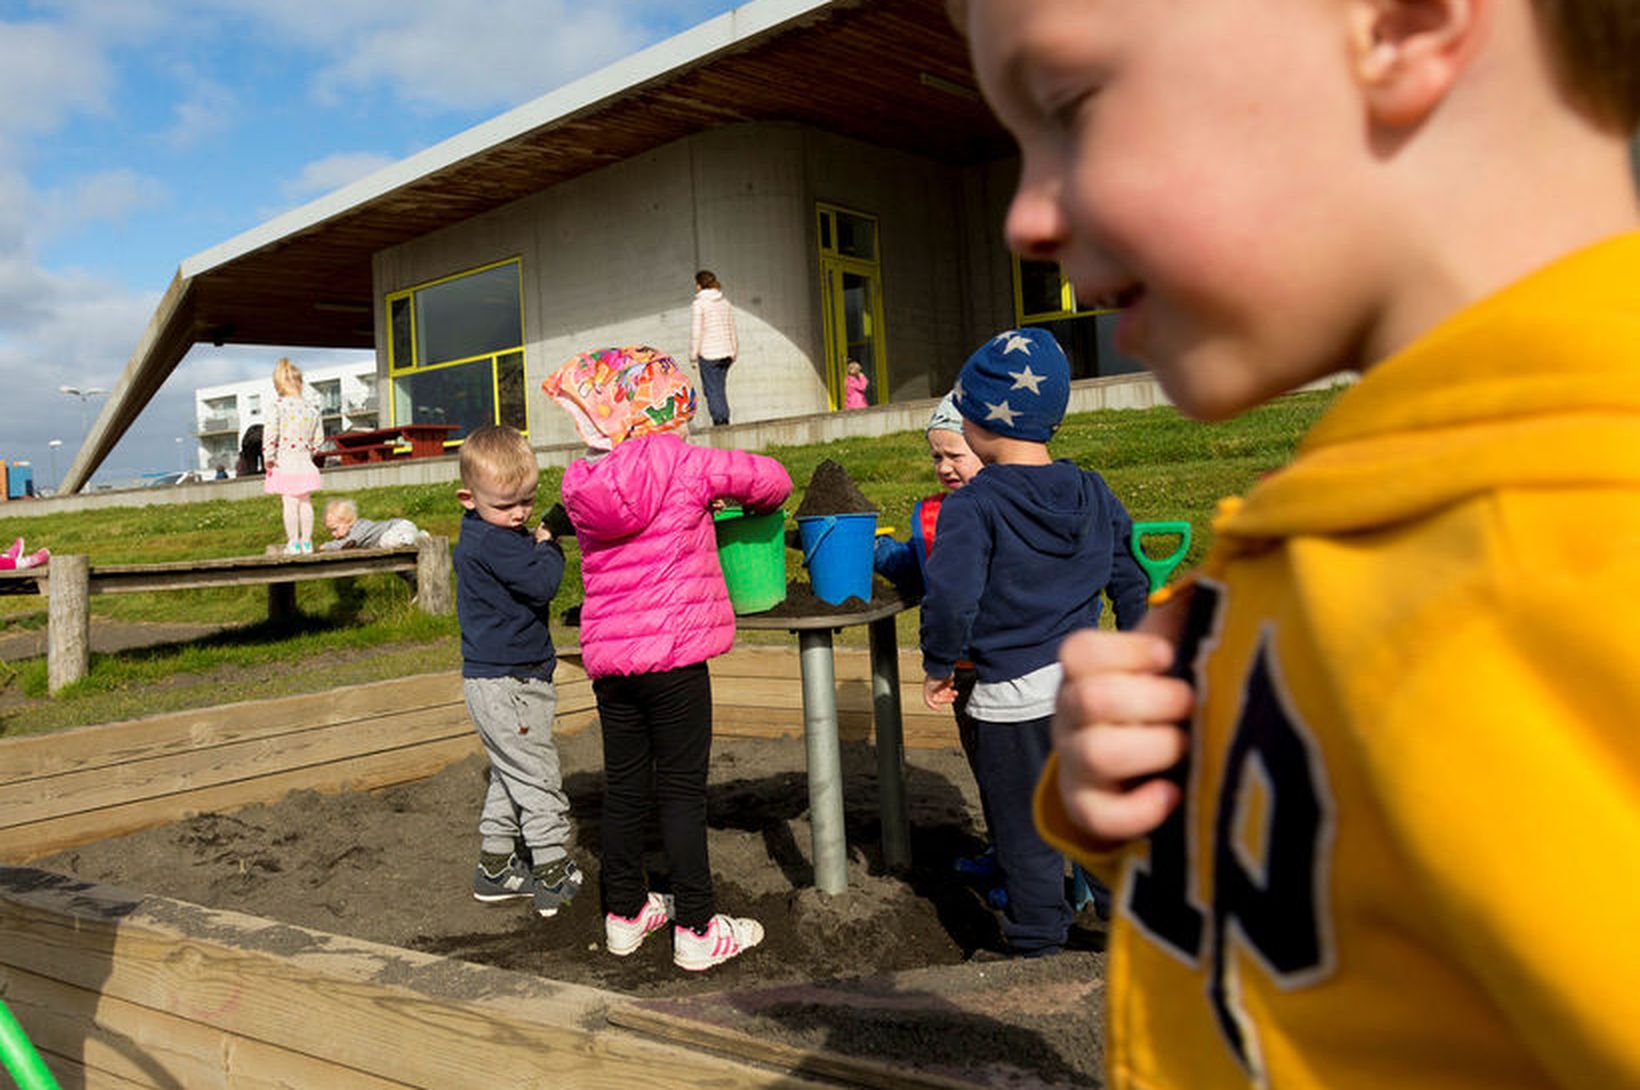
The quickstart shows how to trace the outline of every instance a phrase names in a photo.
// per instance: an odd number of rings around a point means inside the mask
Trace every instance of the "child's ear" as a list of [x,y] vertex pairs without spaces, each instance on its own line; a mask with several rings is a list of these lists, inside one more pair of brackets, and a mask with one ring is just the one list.
[[465,509],[470,510],[475,509],[476,505],[472,492],[468,489],[464,488],[459,488],[456,493],[456,497],[458,501]]
[[1447,95],[1479,45],[1493,14],[1494,0],[1351,0],[1350,44],[1355,71],[1372,120],[1385,127],[1404,128],[1420,124]]

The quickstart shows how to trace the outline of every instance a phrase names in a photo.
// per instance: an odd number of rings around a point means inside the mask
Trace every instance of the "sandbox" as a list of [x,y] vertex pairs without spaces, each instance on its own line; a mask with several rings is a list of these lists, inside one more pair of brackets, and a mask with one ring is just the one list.
[[[547,921],[502,916],[490,935],[450,918],[455,934],[390,945],[335,933],[353,925],[296,924],[162,896],[123,892],[52,870],[0,869],[0,972],[7,1000],[67,1086],[607,1086],[637,1078],[641,1085],[1086,1085],[1097,1068],[1098,954],[1082,952],[1045,965],[963,963],[964,950],[932,953],[946,964],[827,984],[824,963],[798,965],[803,952],[777,948],[680,984],[663,950],[587,962],[619,971],[573,982],[541,975],[552,962],[513,961],[516,950],[547,958],[564,934],[595,936],[595,897],[571,906],[589,918]],[[195,818],[173,828],[195,839],[262,824],[274,806],[328,807],[331,796],[283,795],[312,788],[386,802],[411,819],[407,793],[445,777],[477,777],[476,746],[453,675],[433,675],[335,693],[237,706],[0,743],[0,858],[19,863],[197,813],[235,811],[235,818]],[[719,735],[796,736],[803,730],[796,654],[784,649],[743,649],[714,662]],[[949,797],[961,766],[949,717],[925,713],[910,690],[904,699],[907,746],[931,747],[910,772],[925,826],[963,806]],[[791,910],[820,926],[849,918],[840,905],[803,890],[802,832],[788,838],[777,873],[719,890],[726,909],[762,911],[785,869]],[[856,752],[849,781],[852,887],[882,890],[900,879],[881,875],[870,819],[872,759]],[[838,651],[838,718],[845,740],[868,749],[871,698],[865,653]],[[570,748],[593,716],[589,686],[569,661],[560,672],[560,727]],[[712,807],[743,814],[797,780],[729,777]],[[443,916],[469,862],[464,851],[420,895]],[[950,918],[972,910],[962,890],[939,890],[925,931],[962,931]],[[798,826],[800,802],[761,833]],[[919,856],[949,850],[918,829]],[[337,857],[368,852],[338,831]],[[248,886],[265,859],[242,851]],[[907,878],[921,896],[935,879],[925,870]],[[595,795],[589,780],[574,789],[577,808]],[[316,903],[339,895],[313,877]],[[909,655],[901,676],[921,676]],[[882,922],[861,922],[881,942]]]

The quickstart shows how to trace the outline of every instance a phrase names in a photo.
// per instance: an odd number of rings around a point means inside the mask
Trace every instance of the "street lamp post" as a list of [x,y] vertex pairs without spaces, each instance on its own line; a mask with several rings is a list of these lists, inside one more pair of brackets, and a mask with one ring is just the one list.
[[51,485],[54,495],[58,489],[60,482],[57,473],[57,449],[62,446],[62,439],[52,439],[47,442],[50,454],[51,480]]
[[88,407],[87,403],[90,397],[108,395],[108,390],[98,387],[90,387],[82,388],[69,385],[60,385],[60,392],[69,396],[78,397],[81,403],[82,421],[82,441],[88,434],[89,428]]

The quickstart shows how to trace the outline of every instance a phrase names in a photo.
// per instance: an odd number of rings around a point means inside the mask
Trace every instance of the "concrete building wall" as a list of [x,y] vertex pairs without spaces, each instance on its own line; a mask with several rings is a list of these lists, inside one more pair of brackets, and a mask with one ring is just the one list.
[[1010,158],[973,167],[965,177],[964,197],[967,204],[965,224],[974,259],[970,265],[970,295],[976,302],[971,340],[975,345],[986,336],[1013,326],[1016,322],[1013,259],[1003,235],[1004,221],[1018,176],[1019,164],[1017,159]]
[[[742,126],[679,141],[375,256],[375,297],[516,255],[523,263],[530,434],[537,444],[572,440],[570,421],[539,392],[544,376],[579,351],[611,345],[651,344],[687,364],[695,271],[705,266],[718,272],[736,309],[742,363],[730,371],[729,398],[737,418],[761,419],[823,408],[825,392],[811,363],[819,330],[802,303],[811,293],[799,255],[804,247],[800,132],[785,126]],[[377,305],[378,344],[387,344],[386,318]],[[384,347],[377,363],[385,379],[387,363]]]
[[889,395],[896,401],[937,395],[946,389],[967,352],[1012,306],[1011,269],[999,235],[1000,207],[986,168],[962,169],[795,125],[746,123],[700,133],[375,255],[378,361],[385,392],[389,332],[381,302],[386,294],[512,257],[522,259],[528,404],[532,442],[549,444],[574,440],[569,420],[539,392],[542,378],[579,350],[612,345],[650,344],[687,363],[694,271],[712,268],[736,310],[741,356],[729,375],[728,398],[736,424],[826,411],[815,205],[822,201],[878,218]]
[[[959,270],[965,258],[961,238],[960,171],[954,167],[890,149],[872,146],[813,129],[806,133],[806,159],[810,180],[809,261],[817,267],[819,258],[814,235],[814,203],[824,201],[877,219],[884,311],[884,352],[888,367],[888,394],[895,401],[935,395],[929,375],[964,344],[965,319]],[[818,308],[818,286],[812,298]]]
[[[804,157],[804,130],[796,125],[730,125],[689,139],[695,197],[694,244],[697,263],[688,273],[692,296],[694,269],[707,267],[717,275],[736,310],[740,357],[728,376],[727,395],[733,422],[773,419],[827,409],[823,364],[823,340],[819,320],[819,286]],[[689,311],[685,303],[681,341],[687,355]]]

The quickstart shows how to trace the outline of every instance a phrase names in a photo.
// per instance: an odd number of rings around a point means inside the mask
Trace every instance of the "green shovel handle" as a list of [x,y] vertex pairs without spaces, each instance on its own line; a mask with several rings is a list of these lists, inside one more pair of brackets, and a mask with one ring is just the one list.
[[4,1003],[0,1001],[0,1059],[20,1090],[58,1090],[58,1084],[34,1048],[18,1022]]
[[[1145,521],[1133,523],[1131,537],[1131,550],[1135,559],[1148,575],[1152,592],[1160,589],[1188,553],[1192,540],[1192,524],[1187,521]],[[1165,557],[1153,558],[1146,553],[1143,546],[1144,538],[1151,536],[1176,536],[1180,539],[1177,547]]]

